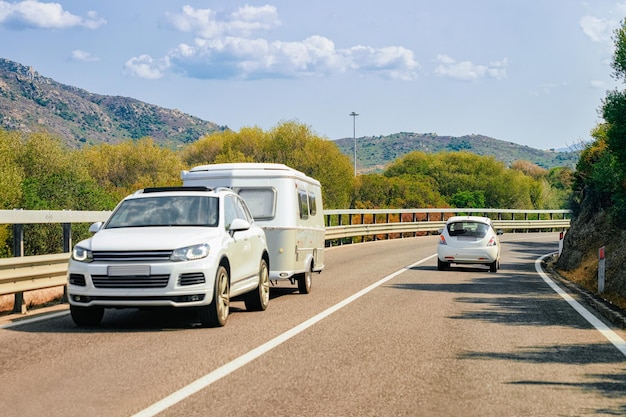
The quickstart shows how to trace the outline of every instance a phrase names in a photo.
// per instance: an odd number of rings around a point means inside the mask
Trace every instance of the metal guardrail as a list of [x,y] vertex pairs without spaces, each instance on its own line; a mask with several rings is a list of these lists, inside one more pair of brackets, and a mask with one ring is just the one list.
[[0,295],[12,294],[16,293],[65,285],[67,278],[67,272],[69,253],[58,254],[22,257],[8,258],[0,259]]
[[[330,227],[326,229],[325,237],[327,241],[332,240],[349,238],[363,236],[372,236],[396,234],[409,234],[428,232],[436,232],[445,227],[445,221],[430,221],[428,222],[406,222],[346,225]],[[559,219],[557,220],[525,220],[493,221],[494,228],[505,230],[532,230],[565,229],[570,227],[570,219]]]
[[[495,217],[493,224],[496,229],[513,230],[543,230],[566,229],[570,227],[569,210],[457,209],[441,208],[436,209],[334,210],[325,210],[326,228],[325,238],[328,243],[337,242],[343,243],[347,239],[371,236],[375,239],[381,236],[390,237],[436,232],[445,226],[445,217],[461,214]],[[0,295],[15,294],[14,312],[25,312],[22,293],[28,291],[62,286],[66,284],[68,253],[19,257],[0,259]],[[22,226],[24,224],[61,223],[67,226],[63,228],[65,235],[69,233],[71,223],[90,223],[107,220],[111,211],[50,211],[28,210],[0,210],[0,224],[10,224]],[[379,217],[384,217],[384,222],[377,222]],[[63,236],[69,247],[69,237]],[[406,217],[410,217],[412,221],[402,221]],[[349,224],[342,224],[347,217]],[[514,219],[523,215],[524,219]],[[550,217],[543,221],[540,217]],[[418,216],[425,219],[418,221]],[[437,220],[430,219],[438,216]],[[562,218],[555,219],[555,215]]]

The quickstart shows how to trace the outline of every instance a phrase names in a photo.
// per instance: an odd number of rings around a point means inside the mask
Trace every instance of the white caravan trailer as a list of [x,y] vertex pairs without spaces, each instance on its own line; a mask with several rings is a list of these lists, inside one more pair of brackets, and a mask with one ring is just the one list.
[[293,285],[297,282],[299,291],[308,294],[311,290],[312,272],[321,272],[324,267],[325,230],[321,189],[320,183],[301,172],[282,164],[264,163],[229,163],[198,166],[181,173],[184,186],[229,187],[239,194],[246,202],[256,222],[265,230],[270,257],[270,278],[273,283],[279,280],[290,280]]

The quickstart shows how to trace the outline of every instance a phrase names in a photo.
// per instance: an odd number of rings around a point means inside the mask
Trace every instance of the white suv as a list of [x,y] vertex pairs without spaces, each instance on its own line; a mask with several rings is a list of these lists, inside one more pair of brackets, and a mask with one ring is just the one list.
[[73,250],[68,269],[68,295],[73,321],[80,326],[94,326],[101,322],[105,308],[148,307],[195,307],[200,321],[204,326],[222,326],[227,322],[231,297],[242,295],[248,310],[265,310],[269,302],[269,259],[265,233],[255,223],[245,203],[237,194],[226,188],[211,189],[206,187],[164,187],[143,189],[127,197],[119,203],[106,223],[95,223],[89,228],[95,235],[78,243]]

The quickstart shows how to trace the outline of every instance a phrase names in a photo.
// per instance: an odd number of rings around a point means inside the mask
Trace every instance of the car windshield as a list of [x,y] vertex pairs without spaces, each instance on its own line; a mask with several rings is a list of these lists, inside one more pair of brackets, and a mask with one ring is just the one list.
[[106,224],[105,228],[141,227],[156,226],[199,226],[216,227],[218,222],[218,198],[201,196],[161,196],[155,197],[130,199],[123,201]]
[[488,225],[484,223],[472,221],[460,221],[458,222],[452,222],[447,225],[448,232],[450,236],[459,236],[470,237],[483,238],[487,233],[489,229]]

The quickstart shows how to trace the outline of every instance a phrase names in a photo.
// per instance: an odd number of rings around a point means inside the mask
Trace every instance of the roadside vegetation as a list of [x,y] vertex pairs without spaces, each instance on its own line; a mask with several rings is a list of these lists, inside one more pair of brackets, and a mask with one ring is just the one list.
[[[355,178],[351,159],[340,151],[336,144],[315,134],[308,126],[293,122],[283,122],[267,132],[256,127],[246,127],[238,131],[223,131],[204,136],[195,142],[176,150],[161,146],[148,137],[114,144],[89,145],[79,149],[68,148],[61,138],[43,132],[27,134],[0,129],[0,209],[73,210],[111,210],[120,199],[144,187],[181,185],[181,171],[198,165],[231,162],[270,162],[286,164],[320,180],[323,187],[325,208],[406,208],[451,207],[540,209],[566,207],[573,175],[570,168],[556,168],[546,170],[526,161],[517,161],[509,167],[491,157],[481,156],[462,151],[431,154],[413,152],[395,161],[383,173],[359,175]],[[61,225],[25,225],[25,255],[60,253]],[[12,229],[10,225],[0,225],[0,256],[12,256]],[[73,242],[87,236],[87,225],[74,225]]]
[[[598,293],[598,249],[604,246],[606,255],[606,285],[603,297],[626,309],[626,278],[623,273],[626,268],[626,230],[623,226],[626,213],[626,88],[617,88],[608,92],[599,109],[604,121],[597,125],[591,133],[594,141],[588,144],[582,152],[576,167],[572,189],[571,207],[574,212],[574,221],[564,240],[564,249],[555,266],[561,274],[592,292]],[[612,63],[613,77],[618,81],[626,84],[626,21],[622,21],[621,27],[614,32],[615,50]]]

